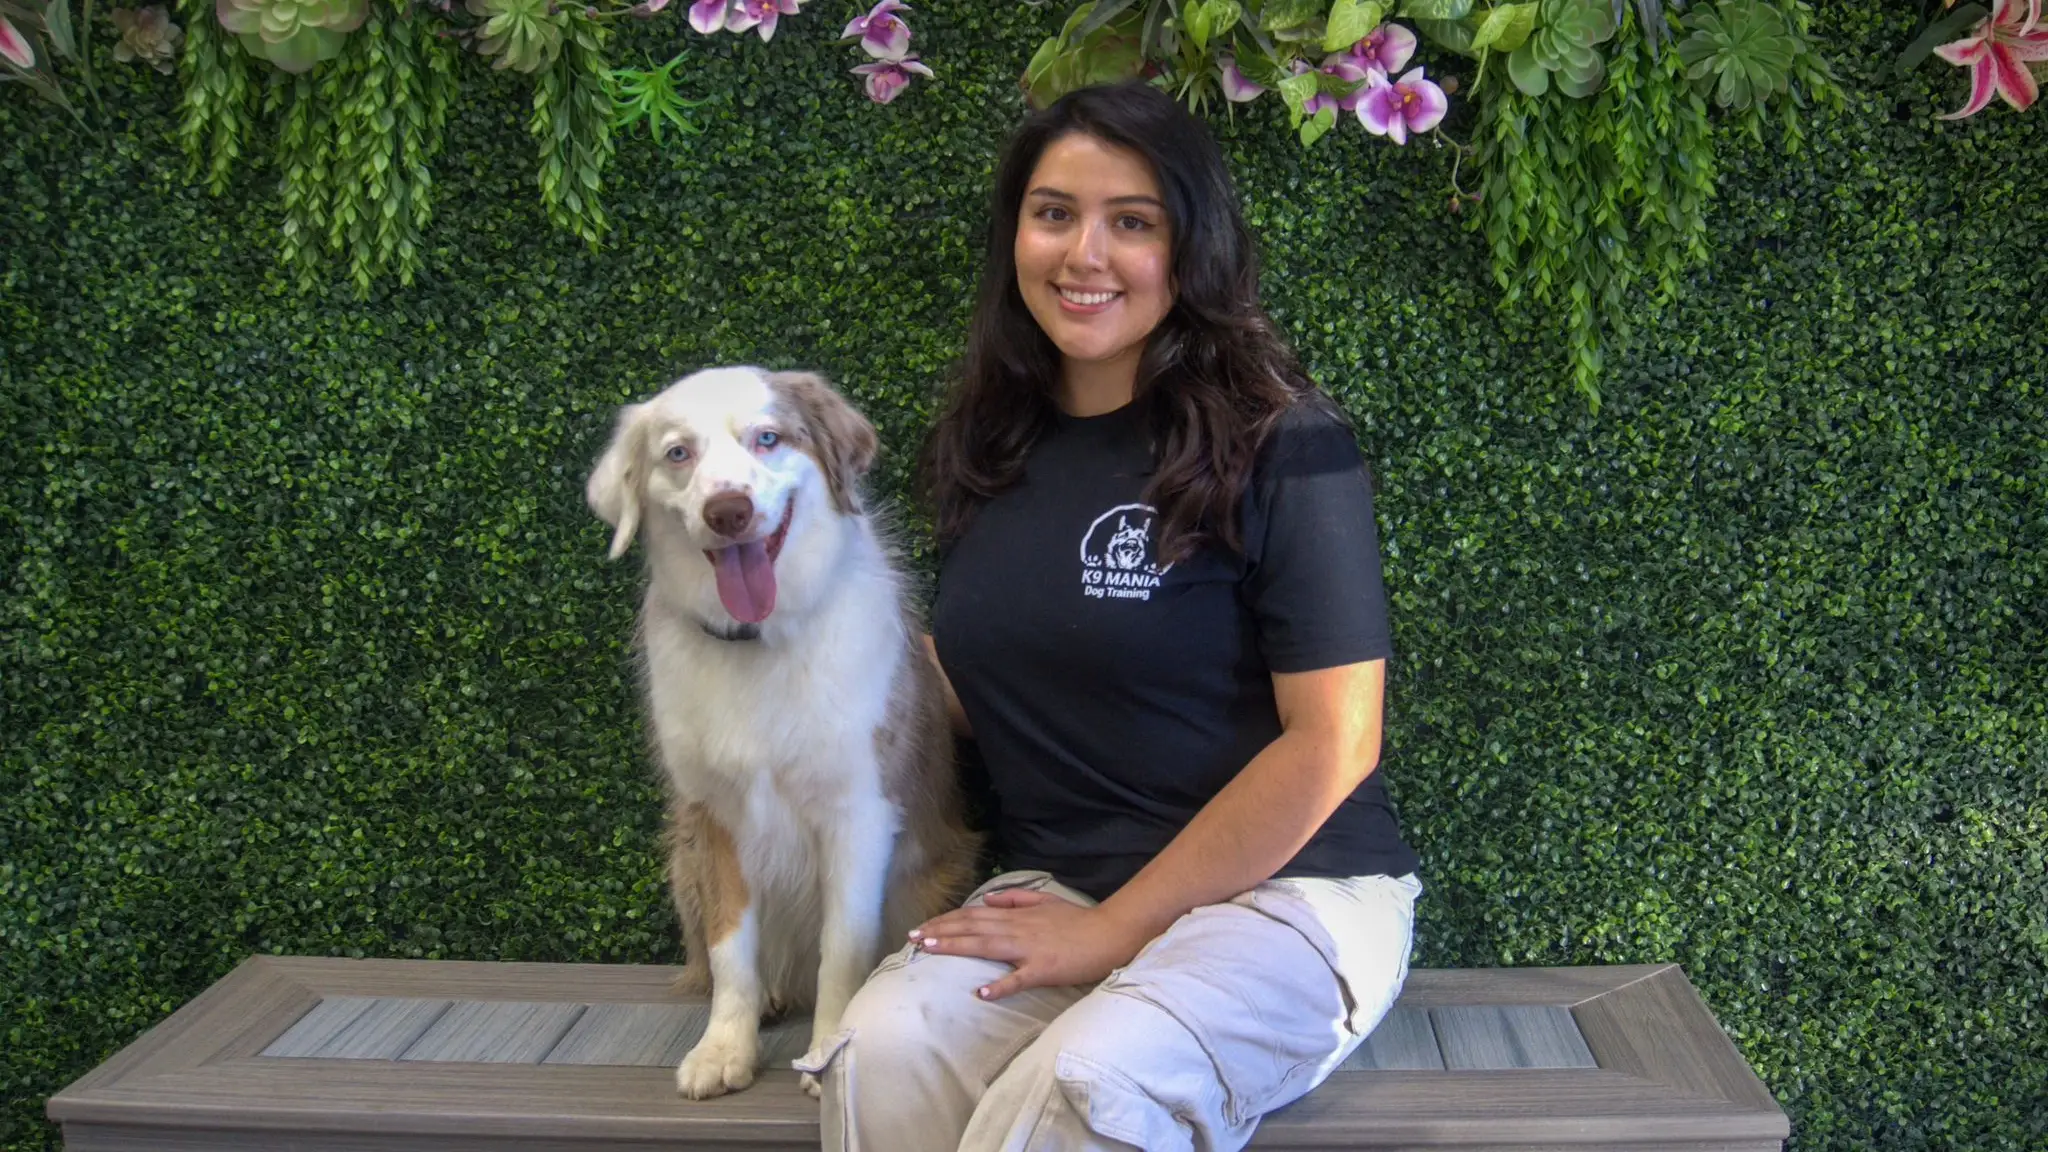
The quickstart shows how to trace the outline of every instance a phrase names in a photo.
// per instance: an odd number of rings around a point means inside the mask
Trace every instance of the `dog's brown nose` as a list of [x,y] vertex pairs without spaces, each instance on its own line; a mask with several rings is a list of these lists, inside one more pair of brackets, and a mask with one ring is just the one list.
[[753,520],[754,508],[750,499],[746,494],[737,492],[725,492],[710,498],[704,505],[704,518],[708,526],[718,535],[729,538],[736,537],[744,533]]

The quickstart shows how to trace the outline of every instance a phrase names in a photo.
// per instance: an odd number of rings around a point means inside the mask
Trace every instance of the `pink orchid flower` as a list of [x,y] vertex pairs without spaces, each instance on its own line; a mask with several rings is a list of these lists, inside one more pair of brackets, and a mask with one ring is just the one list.
[[800,0],[739,0],[726,22],[727,29],[739,34],[755,28],[763,41],[768,41],[773,37],[780,15],[798,15]]
[[1410,60],[1417,46],[1416,35],[1404,26],[1392,23],[1383,23],[1347,49],[1345,54],[1361,67],[1370,71],[1375,70],[1387,76],[1395,75]]
[[910,85],[912,73],[932,78],[933,72],[913,54],[898,60],[880,61],[856,66],[851,69],[853,73],[864,76],[866,91],[871,101],[886,105]]
[[1341,97],[1319,92],[1306,101],[1303,111],[1306,116],[1313,117],[1326,106],[1349,114],[1356,109],[1372,88],[1371,77],[1383,75],[1365,67],[1348,55],[1332,55],[1325,58],[1318,71],[1345,82],[1364,82],[1350,94]]
[[1988,105],[1995,94],[2016,110],[2026,110],[2038,97],[2038,85],[2026,62],[2048,60],[2048,28],[2040,28],[2041,0],[2028,0],[2023,20],[2018,0],[1996,0],[1990,17],[1978,24],[1971,36],[1937,47],[1934,53],[1949,63],[1970,69],[1972,89],[1968,104],[1958,111],[1942,114],[1940,119],[1953,120],[1972,116]]
[[1408,134],[1426,132],[1435,127],[1448,112],[1448,98],[1439,86],[1426,78],[1424,68],[1418,67],[1401,76],[1397,81],[1389,82],[1384,74],[1375,72],[1365,98],[1357,105],[1357,115],[1368,131],[1376,135],[1390,136],[1396,144],[1405,144]]
[[1233,56],[1226,55],[1219,58],[1220,85],[1222,93],[1230,102],[1247,102],[1264,93],[1266,89],[1248,79],[1238,67]]
[[871,57],[889,62],[902,59],[908,50],[911,34],[906,24],[892,13],[909,10],[909,6],[897,0],[881,0],[866,14],[850,22],[842,33],[842,39],[860,37],[862,47]]
[[690,7],[688,17],[691,27],[701,34],[710,35],[720,31],[726,27],[731,8],[730,0],[696,0]]
[[0,56],[25,71],[35,68],[35,56],[32,45],[5,16],[0,16]]

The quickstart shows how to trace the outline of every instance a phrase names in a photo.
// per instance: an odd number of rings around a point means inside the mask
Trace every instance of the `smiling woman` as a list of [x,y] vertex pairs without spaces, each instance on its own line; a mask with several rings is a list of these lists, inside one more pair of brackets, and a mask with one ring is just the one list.
[[996,797],[997,854],[1006,871],[959,908],[925,921],[849,1003],[840,1032],[797,1064],[823,1081],[826,1147],[910,1149],[1242,1147],[1265,1114],[1314,1088],[1374,1030],[1405,980],[1419,881],[1378,770],[1388,628],[1370,486],[1353,432],[1276,335],[1257,298],[1257,260],[1221,155],[1204,128],[1166,94],[1140,83],[1074,92],[1021,126],[997,168],[986,262],[960,382],[934,430],[927,461],[943,552],[930,650],[953,695],[955,727],[978,742]]

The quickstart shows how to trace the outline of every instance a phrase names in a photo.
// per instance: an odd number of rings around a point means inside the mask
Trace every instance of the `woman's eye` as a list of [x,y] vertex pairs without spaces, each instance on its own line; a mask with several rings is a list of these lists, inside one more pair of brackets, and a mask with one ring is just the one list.
[[1150,227],[1150,222],[1143,218],[1133,215],[1127,215],[1120,218],[1120,224],[1131,230],[1139,230]]
[[666,451],[665,456],[669,462],[679,464],[687,462],[690,458],[690,451],[688,447],[679,444],[670,446]]
[[780,441],[779,433],[772,431],[762,431],[756,435],[756,448],[760,450],[768,450],[777,446]]

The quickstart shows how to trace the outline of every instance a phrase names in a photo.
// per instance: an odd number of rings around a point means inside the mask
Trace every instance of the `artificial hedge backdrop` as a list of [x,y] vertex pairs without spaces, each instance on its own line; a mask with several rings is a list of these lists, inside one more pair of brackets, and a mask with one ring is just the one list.
[[[273,177],[255,171],[217,200],[183,180],[172,79],[111,64],[105,127],[84,132],[17,92],[0,93],[5,218],[0,305],[0,1143],[52,1149],[43,1100],[254,952],[666,963],[678,953],[654,847],[658,794],[642,749],[625,648],[637,584],[580,498],[615,406],[694,366],[739,360],[827,370],[877,419],[889,448],[875,486],[894,497],[965,319],[991,154],[1020,109],[1016,72],[1062,12],[1047,6],[930,0],[918,9],[920,49],[940,74],[885,109],[867,104],[832,38],[847,14],[819,1],[775,37],[697,40],[685,92],[721,95],[700,138],[622,141],[606,190],[615,230],[600,254],[544,223],[516,86],[463,97],[438,172],[441,208],[423,278],[358,303],[342,272],[305,297],[278,265]],[[1449,152],[1338,131],[1304,155],[1271,101],[1220,126],[1267,252],[1271,306],[1321,379],[1355,413],[1377,471],[1397,634],[1390,781],[1427,867],[1419,965],[1679,962],[1793,1119],[1795,1149],[2042,1149],[2048,1133],[2048,335],[2048,117],[1997,111],[1951,125],[1959,73],[1887,74],[1919,5],[1823,2],[1818,27],[1852,96],[1801,157],[1729,141],[1711,265],[1611,363],[1597,415],[1571,394],[1556,340],[1499,315],[1480,244],[1442,210]]]

